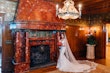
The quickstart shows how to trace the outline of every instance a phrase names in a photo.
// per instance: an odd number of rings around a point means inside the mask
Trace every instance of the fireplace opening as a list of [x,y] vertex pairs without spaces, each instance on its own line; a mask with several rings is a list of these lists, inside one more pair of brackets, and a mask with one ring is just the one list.
[[50,49],[49,45],[40,45],[36,46],[31,46],[30,55],[30,62],[31,60],[30,65],[31,68],[36,67],[36,68],[42,66],[43,66],[49,63],[50,61]]

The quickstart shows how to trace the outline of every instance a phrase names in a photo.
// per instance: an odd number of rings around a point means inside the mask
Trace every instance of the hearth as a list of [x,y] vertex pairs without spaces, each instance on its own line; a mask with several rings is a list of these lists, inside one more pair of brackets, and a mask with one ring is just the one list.
[[50,62],[50,49],[49,45],[39,45],[35,46],[31,46],[30,51],[30,67],[38,67],[42,65],[44,65]]

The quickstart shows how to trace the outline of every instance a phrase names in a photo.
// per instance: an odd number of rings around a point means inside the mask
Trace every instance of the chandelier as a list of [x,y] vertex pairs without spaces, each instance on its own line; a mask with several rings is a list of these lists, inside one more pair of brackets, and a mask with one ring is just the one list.
[[70,0],[65,0],[64,2],[64,6],[61,8],[60,9],[57,3],[56,8],[56,16],[58,16],[58,17],[66,20],[67,19],[74,19],[81,18],[81,6],[82,8],[81,4],[79,4],[78,8],[79,6],[78,10],[76,9],[74,5],[74,1]]

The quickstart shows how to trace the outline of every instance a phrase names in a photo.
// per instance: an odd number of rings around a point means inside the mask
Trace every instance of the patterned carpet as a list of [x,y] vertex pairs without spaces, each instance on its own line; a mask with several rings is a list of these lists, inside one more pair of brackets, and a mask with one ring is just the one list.
[[[110,73],[110,67],[106,67],[106,66],[99,64],[97,66],[96,69],[90,72],[89,73]],[[62,72],[58,70],[51,71],[46,73],[69,73],[69,72]],[[86,73],[88,73],[87,71]],[[84,72],[85,73],[85,72]]]

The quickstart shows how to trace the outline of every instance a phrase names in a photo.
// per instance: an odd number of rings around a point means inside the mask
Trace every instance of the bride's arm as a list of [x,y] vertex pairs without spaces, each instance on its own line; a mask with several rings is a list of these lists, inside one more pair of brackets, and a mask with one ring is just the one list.
[[61,37],[59,32],[58,31],[57,38],[57,45],[59,46],[63,45],[62,44],[60,37]]

